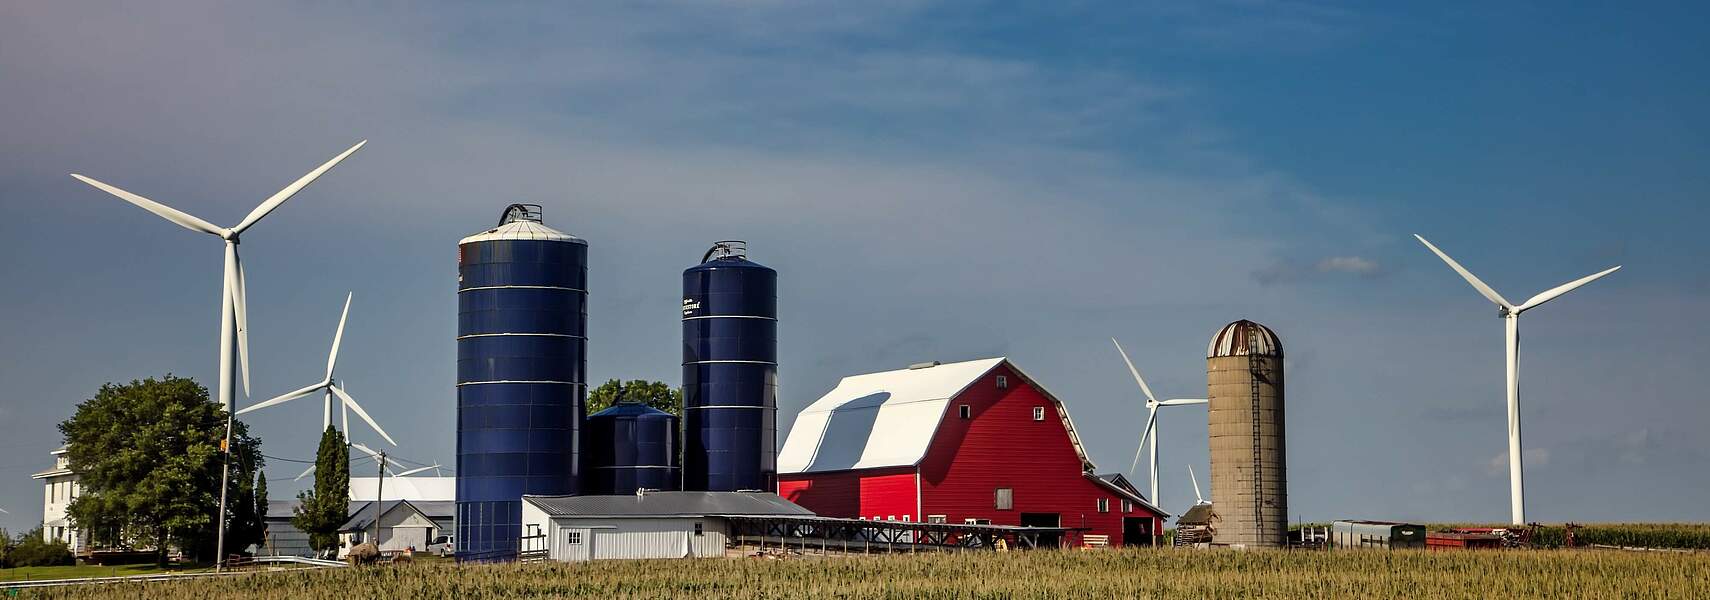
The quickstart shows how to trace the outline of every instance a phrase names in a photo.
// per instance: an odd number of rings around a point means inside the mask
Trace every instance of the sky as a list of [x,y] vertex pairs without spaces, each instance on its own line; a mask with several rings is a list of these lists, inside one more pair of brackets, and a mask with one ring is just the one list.
[[[1273,327],[1286,346],[1289,507],[1299,520],[1504,521],[1508,515],[1501,323],[1494,308],[1410,237],[1422,233],[1512,299],[1618,264],[1622,271],[1525,314],[1521,373],[1530,519],[1586,521],[1709,521],[1710,406],[1702,387],[1710,244],[1699,230],[1710,214],[1710,36],[1702,3],[1655,3],[1642,9],[1557,3],[1435,3],[1409,7],[1273,1],[1088,3],[756,2],[310,4],[0,3],[0,325],[0,526],[19,532],[39,523],[42,489],[29,475],[50,465],[59,423],[103,384],[171,373],[216,383],[220,245],[71,179],[81,172],[228,227],[290,181],[363,138],[370,144],[246,233],[242,246],[249,288],[253,395],[243,405],[319,381],[345,293],[355,294],[337,374],[415,462],[454,464],[456,240],[492,226],[508,202],[541,203],[547,224],[590,241],[589,377],[679,381],[679,277],[715,239],[747,239],[753,259],[780,271],[780,442],[797,412],[850,374],[1005,355],[1065,402],[1099,471],[1128,471],[1145,414],[1140,395],[1109,340],[1118,337],[1161,396],[1203,396],[1205,343],[1222,324],[1246,317]],[[1185,467],[1207,472],[1205,413],[1190,406],[1161,416],[1162,505],[1179,514],[1193,501]],[[246,418],[273,458],[312,458],[321,410],[305,399]],[[278,498],[294,495],[300,465],[276,459],[266,469]]]

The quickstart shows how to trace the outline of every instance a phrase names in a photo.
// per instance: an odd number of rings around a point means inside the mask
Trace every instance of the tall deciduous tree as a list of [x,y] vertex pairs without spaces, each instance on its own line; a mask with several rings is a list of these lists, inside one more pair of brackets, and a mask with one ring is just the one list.
[[642,403],[659,410],[675,415],[682,416],[682,394],[679,390],[663,382],[639,380],[624,382],[612,378],[589,393],[586,410],[589,415],[609,407],[617,402],[620,398]]
[[292,520],[294,526],[308,534],[311,548],[320,554],[336,548],[338,543],[337,530],[348,519],[349,501],[349,451],[344,435],[330,425],[323,433],[317,453],[315,469],[315,484],[313,489],[298,493],[299,505]]
[[[60,424],[72,470],[78,474],[82,493],[67,508],[73,522],[91,536],[93,542],[106,545],[151,544],[157,551],[157,562],[163,564],[172,545],[199,555],[212,546],[219,503],[222,458],[221,441],[225,434],[226,414],[223,406],[209,399],[206,388],[189,379],[167,375],[160,379],[149,378],[123,385],[105,384],[92,399],[79,404],[74,416]],[[233,464],[259,468],[261,461],[258,439],[250,437],[243,423],[237,422],[232,432]],[[232,519],[231,510],[223,518]]]

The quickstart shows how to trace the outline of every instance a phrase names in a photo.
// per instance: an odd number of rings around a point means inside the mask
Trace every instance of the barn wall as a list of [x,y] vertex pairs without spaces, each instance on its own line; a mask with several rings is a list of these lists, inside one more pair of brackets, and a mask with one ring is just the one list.
[[[1061,526],[1090,528],[1087,534],[1108,535],[1112,546],[1122,544],[1122,516],[1147,517],[1152,513],[1136,505],[1125,515],[1121,512],[1123,497],[1085,478],[1082,462],[1052,401],[1006,366],[1001,366],[979,380],[950,403],[920,469],[924,515],[945,515],[948,522],[959,523],[968,518],[990,519],[993,524],[1021,525],[1021,513],[1058,513]],[[1012,488],[1014,510],[996,510],[995,497],[996,488]],[[1098,498],[1108,498],[1109,512],[1099,513],[1096,502]],[[1045,407],[1045,420],[1033,420],[1033,407]],[[960,419],[959,405],[970,405],[971,419]],[[1008,378],[1007,390],[997,389],[996,376]],[[1068,540],[1078,543],[1079,535]]]
[[923,520],[917,513],[914,469],[908,467],[813,473],[779,474],[779,495],[822,516],[850,518],[903,518],[906,514],[913,520]]

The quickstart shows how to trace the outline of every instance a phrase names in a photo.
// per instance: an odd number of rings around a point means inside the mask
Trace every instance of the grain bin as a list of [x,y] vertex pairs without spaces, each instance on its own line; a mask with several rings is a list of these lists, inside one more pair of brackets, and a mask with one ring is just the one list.
[[599,495],[615,495],[634,494],[637,490],[674,491],[680,487],[681,475],[678,464],[679,445],[677,441],[679,421],[676,416],[638,402],[621,401],[608,408],[588,416],[583,433],[587,442],[584,457],[585,493]]
[[719,241],[703,255],[701,263],[684,271],[682,309],[684,434],[683,489],[691,491],[776,491],[777,272],[747,259],[746,243],[739,241]]
[[1273,331],[1253,321],[1239,320],[1220,329],[1210,342],[1207,359],[1212,493],[1220,519],[1213,544],[1255,547],[1281,547],[1287,540],[1287,509],[1283,347]]
[[498,226],[459,241],[459,320],[457,342],[457,551],[460,560],[499,560],[515,556],[521,529],[521,497],[525,494],[579,494],[578,432],[585,411],[587,242],[543,225],[539,205],[512,204],[505,209]]

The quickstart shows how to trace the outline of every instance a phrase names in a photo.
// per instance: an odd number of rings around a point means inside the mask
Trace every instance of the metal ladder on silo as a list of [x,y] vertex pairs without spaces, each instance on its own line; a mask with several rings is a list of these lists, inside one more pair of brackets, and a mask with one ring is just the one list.
[[1260,386],[1264,379],[1264,358],[1249,354],[1249,370],[1251,411],[1253,499],[1253,514],[1256,529],[1254,542],[1262,542],[1266,532],[1263,507],[1264,501],[1262,443],[1262,418]]

